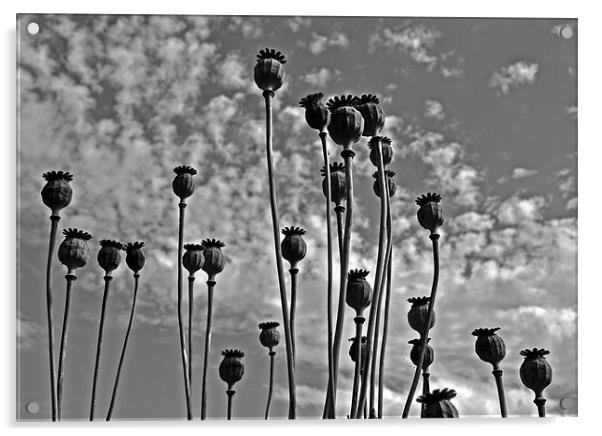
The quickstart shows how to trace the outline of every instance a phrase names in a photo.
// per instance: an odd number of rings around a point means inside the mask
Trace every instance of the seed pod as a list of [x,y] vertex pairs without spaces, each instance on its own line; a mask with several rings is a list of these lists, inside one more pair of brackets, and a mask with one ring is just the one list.
[[417,214],[418,220],[422,227],[428,230],[433,234],[437,232],[438,227],[442,225],[444,221],[442,209],[439,203],[441,199],[441,195],[434,193],[427,193],[416,199],[416,202],[419,207]]
[[[421,339],[414,339],[408,342],[413,346],[410,352],[410,358],[412,362],[415,366],[418,366],[419,357],[420,349]],[[422,366],[423,370],[426,370],[433,363],[434,359],[434,351],[432,347],[428,344],[431,338],[428,338]]]
[[521,364],[519,372],[522,383],[528,388],[534,391],[537,397],[541,396],[544,389],[552,383],[552,368],[544,356],[550,353],[548,350],[534,348],[530,350],[526,349],[521,351],[520,355],[524,356],[525,360]]
[[221,379],[228,384],[229,388],[242,379],[244,372],[244,366],[241,360],[244,356],[243,352],[239,350],[233,350],[227,349],[222,351],[223,359],[219,366],[219,374]]
[[452,389],[445,388],[440,390],[436,389],[432,392],[418,397],[416,401],[425,404],[424,413],[423,418],[458,418],[459,415],[457,410],[450,400],[456,396],[456,392]]
[[345,95],[347,96],[335,97],[329,100],[326,104],[331,113],[331,119],[328,128],[329,135],[335,143],[347,148],[360,139],[364,128],[364,120],[361,114],[355,107],[355,97],[351,95]]
[[[390,170],[385,170],[385,181],[387,182],[389,194],[389,197],[393,197],[396,191],[396,183],[393,177],[395,176],[395,172]],[[378,172],[373,173],[373,177],[375,181],[373,185],[373,189],[375,193],[379,198],[381,197],[380,192],[380,184],[378,180]]]
[[385,122],[385,115],[383,110],[379,103],[379,99],[375,96],[370,94],[365,94],[356,99],[356,107],[361,114],[364,120],[364,126],[362,136],[375,136],[384,128]]
[[202,268],[207,274],[210,280],[214,280],[216,275],[224,270],[226,260],[221,248],[225,247],[224,243],[215,239],[206,239],[201,242],[204,247],[203,256],[204,254],[204,260]]
[[[422,334],[423,330],[426,325],[428,317],[428,308],[430,300],[430,297],[423,296],[425,297],[413,297],[408,299],[407,301],[412,304],[410,310],[407,315],[409,324],[413,329]],[[433,311],[432,319],[429,328],[433,328],[435,324],[435,312]]]
[[259,337],[260,343],[265,347],[271,349],[279,344],[280,338],[280,334],[277,328],[280,324],[274,321],[275,322],[264,322],[259,324],[259,327],[261,330]]
[[184,246],[185,252],[182,257],[182,263],[184,267],[188,270],[190,276],[193,276],[197,271],[201,269],[204,263],[204,246],[200,244],[185,244]]
[[82,267],[86,264],[89,258],[89,249],[87,241],[91,239],[92,235],[84,231],[72,228],[62,230],[65,238],[59,247],[58,252],[59,261],[67,267],[69,271]]
[[193,176],[197,174],[197,172],[193,167],[189,166],[176,166],[173,171],[177,174],[172,183],[172,187],[175,194],[177,196],[182,200],[189,197],[193,194],[195,187],[195,182]]
[[377,145],[380,141],[381,146],[383,165],[386,166],[390,164],[392,160],[393,154],[392,142],[390,138],[382,136],[373,136],[368,143],[368,146],[370,150],[369,157],[372,164],[376,167],[378,167],[378,149]]
[[254,78],[255,82],[260,89],[264,91],[269,91],[273,92],[277,90],[282,86],[285,73],[284,65],[286,62],[286,58],[281,52],[274,49],[269,49],[260,50],[257,56],[257,62],[254,68]]
[[[343,163],[333,162],[330,166],[331,192],[331,200],[336,206],[340,206],[346,199],[345,165]],[[321,173],[324,178],[322,182],[322,186],[324,195],[326,198],[327,194],[326,171],[324,166],[321,171]]]
[[282,257],[288,261],[291,265],[291,267],[304,258],[306,254],[307,247],[302,235],[305,234],[305,230],[299,227],[294,227],[286,227],[281,231],[285,236],[281,243]]
[[129,242],[126,247],[126,264],[134,273],[138,273],[145,265],[145,256],[141,249],[145,246],[144,242]]
[[[361,336],[361,355],[362,369],[365,369],[367,348],[366,347],[367,340],[367,336]],[[351,359],[354,363],[356,362],[357,350],[357,344],[356,337],[348,338],[351,343],[349,350],[349,355]]]
[[124,245],[118,241],[108,240],[101,240],[100,242],[101,248],[98,253],[97,260],[102,269],[104,269],[106,274],[108,274],[112,271],[116,269],[119,265],[121,261],[121,251],[125,249]]
[[348,272],[348,278],[346,294],[346,301],[347,305],[354,309],[359,317],[361,316],[365,308],[371,305],[372,289],[366,278],[369,273],[366,269],[356,269]]
[[330,118],[330,112],[326,106],[322,101],[323,93],[319,92],[318,93],[310,94],[299,101],[299,105],[305,108],[305,119],[310,127],[319,131],[323,132],[329,124]]
[[478,328],[473,331],[472,335],[477,337],[475,344],[475,351],[479,358],[484,361],[490,363],[495,367],[504,359],[506,352],[506,347],[503,339],[495,333],[501,328],[497,327],[495,328]]
[[72,197],[72,189],[69,183],[73,180],[73,176],[70,172],[56,171],[50,171],[43,174],[43,177],[47,182],[42,189],[41,194],[44,204],[52,210],[52,214],[55,215],[62,209],[70,204]]

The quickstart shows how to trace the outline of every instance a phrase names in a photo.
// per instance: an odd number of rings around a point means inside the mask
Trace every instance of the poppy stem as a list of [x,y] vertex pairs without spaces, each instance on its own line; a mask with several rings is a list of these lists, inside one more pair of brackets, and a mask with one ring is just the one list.
[[[328,394],[332,395],[333,371],[333,356],[332,352],[333,342],[333,323],[332,314],[333,300],[332,296],[333,288],[333,258],[332,235],[332,225],[330,205],[332,201],[330,164],[329,159],[326,139],[327,133],[323,131],[319,134],[322,145],[322,149],[325,168],[326,192],[326,215],[327,237],[327,328],[328,382],[327,390]],[[342,237],[339,241],[340,246]],[[339,219],[337,213],[337,220]]]
[[105,284],[101,308],[99,327],[97,342],[95,362],[92,384],[92,389],[89,421],[94,421],[94,416],[96,396],[97,384],[99,367],[100,365],[104,325],[106,310],[106,306],[108,298],[110,283],[113,277],[107,274],[104,277]]
[[500,411],[503,418],[507,417],[507,412],[505,394],[502,377],[503,372],[500,368],[495,365],[492,374],[494,375],[500,406]]
[[362,328],[365,318],[358,314],[354,319],[356,327],[356,331],[355,342],[357,350],[355,358],[354,379],[353,383],[350,419],[357,419],[361,417],[358,414],[358,406],[357,399],[359,386],[361,381],[360,374],[364,364],[362,360],[362,348],[361,344],[362,334]]
[[186,341],[184,333],[182,310],[182,259],[183,245],[184,223],[186,203],[180,198],[179,207],[178,247],[177,292],[177,313],[182,365],[183,371],[183,377],[188,420],[192,420],[192,410],[190,392],[190,382],[188,376],[188,361],[186,349]]
[[335,419],[336,409],[336,397],[340,347],[344,324],[347,278],[347,274],[349,259],[353,205],[353,174],[352,169],[354,153],[348,146],[341,153],[344,160],[345,166],[346,200],[347,209],[346,213],[342,249],[342,253],[340,261],[340,286],[338,306],[336,325],[333,346],[333,382],[332,395],[329,403],[330,407],[329,418]]
[[[430,385],[429,380],[430,374],[427,369],[425,369],[422,374],[423,380],[423,385],[422,394],[425,395],[430,393]],[[424,417],[425,407],[426,407],[426,403],[422,403],[421,406],[421,418]]]
[[420,351],[418,361],[408,396],[405,403],[402,418],[407,418],[417,386],[424,360],[430,327],[433,318],[435,301],[439,274],[439,259],[438,246],[439,234],[435,233],[431,233],[429,237],[431,239],[433,247],[434,271],[432,288],[428,307],[427,318],[424,329],[421,335],[421,340]]
[[190,389],[192,390],[193,377],[192,376],[193,357],[192,350],[192,331],[193,319],[194,297],[193,292],[195,276],[189,274],[188,281],[188,298],[189,302],[188,309],[188,357],[189,360],[188,365],[188,378],[190,385]]
[[232,399],[236,391],[231,389],[230,386],[226,392],[228,400],[227,401],[227,420],[231,420],[232,406]]
[[291,295],[290,318],[291,344],[292,348],[293,358],[293,364],[297,363],[296,362],[295,323],[296,304],[297,288],[297,284],[298,268],[293,266],[289,270],[291,277]]
[[269,417],[269,413],[272,396],[273,388],[274,365],[274,358],[276,353],[270,347],[269,355],[270,357],[269,384],[267,402],[265,416],[266,421]]
[[202,382],[201,405],[201,418],[202,420],[206,419],[207,395],[207,377],[208,361],[211,337],[213,302],[213,295],[216,282],[211,277],[207,282],[208,291],[207,312],[206,330],[204,347],[203,368]]
[[72,270],[69,270],[66,276],[65,275],[67,281],[65,302],[64,313],[59,354],[58,368],[57,389],[57,420],[61,420],[63,383],[64,379],[64,364],[66,353],[66,348],[68,333],[68,324],[70,311],[72,287],[72,283],[76,280],[76,276],[74,275]]
[[383,329],[381,343],[381,349],[378,375],[379,379],[378,385],[378,418],[381,419],[383,412],[384,384],[384,368],[389,321],[389,316],[392,282],[392,259],[393,255],[392,250],[392,222],[390,206],[390,192],[389,194],[388,183],[386,188],[387,202],[387,222],[388,244],[386,282],[386,292],[384,312]]
[[538,395],[535,399],[534,402],[537,406],[538,411],[538,415],[542,418],[546,416],[545,407],[546,399],[542,396]]
[[140,274],[136,272],[134,275],[134,290],[131,310],[128,324],[119,361],[113,389],[109,408],[107,416],[106,421],[110,421],[113,411],[117,393],[122,367],[125,357],[130,334],[132,328],[135,311],[136,299],[137,299],[138,285]]
[[51,275],[53,254],[55,245],[57,229],[60,216],[53,213],[50,217],[51,222],[46,273],[46,299],[48,338],[49,365],[50,375],[51,412],[52,421],[57,421],[56,387],[54,357],[54,342],[52,305],[53,301],[51,285]]
[[274,244],[279,287],[281,300],[286,349],[289,391],[289,406],[288,419],[295,419],[296,415],[296,403],[294,371],[294,365],[290,327],[289,314],[287,299],[280,241],[280,227],[273,170],[272,133],[272,109],[271,100],[274,94],[272,91],[264,91],[263,94],[265,100],[266,112],[266,150],[269,190]]
[[[378,179],[380,190],[380,210],[379,241],[375,279],[373,288],[374,292],[372,299],[368,321],[366,348],[366,356],[367,370],[369,369],[373,358],[376,358],[372,354],[372,343],[378,339],[374,337],[375,330],[376,312],[380,299],[382,282],[387,252],[386,224],[387,210],[386,191],[387,187],[387,183],[385,179],[384,165],[382,155],[382,144],[380,140],[376,142],[378,156]],[[367,371],[362,375],[362,388],[360,394],[359,400],[360,410],[366,400],[367,386],[368,388],[367,378],[368,374]]]

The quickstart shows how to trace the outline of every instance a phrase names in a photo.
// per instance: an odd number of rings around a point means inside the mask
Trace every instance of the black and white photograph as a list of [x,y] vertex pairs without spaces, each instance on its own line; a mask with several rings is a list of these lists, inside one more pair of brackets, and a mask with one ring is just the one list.
[[555,419],[579,416],[578,350],[596,345],[578,343],[578,157],[578,15],[479,17],[381,15],[370,16],[69,13],[17,13],[16,20],[16,255],[8,254],[16,269],[15,303],[16,319],[15,415],[16,423],[158,420],[172,422],[200,421],[375,420],[422,423],[427,418]]

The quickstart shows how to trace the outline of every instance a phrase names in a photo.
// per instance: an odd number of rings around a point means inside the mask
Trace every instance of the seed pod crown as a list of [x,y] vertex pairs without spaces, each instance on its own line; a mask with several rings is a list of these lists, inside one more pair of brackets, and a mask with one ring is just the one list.
[[73,238],[80,239],[86,241],[92,239],[93,237],[90,233],[74,228],[63,229],[63,233],[66,238]]
[[357,97],[350,95],[342,95],[340,96],[336,96],[328,100],[326,104],[327,108],[329,109],[331,113],[338,109],[342,107],[350,107],[355,108],[357,101]]
[[[330,164],[330,169],[331,175],[335,172],[340,172],[344,173],[345,171],[345,167],[344,163],[340,162],[334,162]],[[323,167],[320,169],[320,173],[324,178],[326,175],[326,169],[327,168]]]
[[50,171],[43,173],[43,178],[48,182],[59,180],[63,180],[69,182],[73,181],[74,176],[70,173],[70,172],[58,170],[60,171]]
[[495,327],[497,328],[477,328],[473,330],[472,335],[477,337],[482,336],[491,336],[501,329],[500,327]]
[[286,63],[286,59],[285,55],[281,53],[281,52],[274,49],[271,49],[267,48],[265,49],[261,49],[256,57],[257,62],[259,62],[265,59],[274,59],[281,63],[281,64],[285,64]]
[[417,398],[417,401],[423,403],[434,403],[438,402],[442,400],[450,400],[456,397],[457,394],[455,390],[446,388],[441,389],[436,389],[429,393],[422,395]]
[[353,269],[348,272],[348,280],[351,281],[360,279],[364,279],[369,275],[369,271],[365,269]]
[[289,226],[291,227],[285,227],[282,229],[282,233],[286,236],[303,235],[307,232],[303,229],[299,227]]
[[125,250],[126,246],[122,243],[118,241],[112,240],[102,240],[101,239],[100,244],[102,248],[114,248],[118,250]]
[[421,196],[417,197],[415,201],[418,206],[423,206],[431,202],[436,203],[440,203],[442,196],[436,193],[430,193],[430,192],[426,194],[422,194]]
[[421,297],[411,297],[406,300],[414,306],[416,306],[427,305],[430,301],[430,297],[428,296],[423,296]]
[[326,128],[330,120],[330,113],[327,107],[322,101],[323,93],[319,92],[317,93],[311,94],[303,98],[299,101],[299,105],[305,108],[305,117],[306,121],[311,128],[318,130],[321,132]]
[[224,358],[242,358],[246,355],[242,351],[235,349],[226,349],[221,352],[221,353]]
[[286,62],[286,58],[281,52],[274,49],[265,48],[261,50],[257,56],[257,62],[254,68],[254,79],[257,86],[266,93],[273,95],[274,91],[278,90],[282,85],[285,72],[284,65]]
[[204,239],[201,244],[205,249],[211,247],[222,248],[226,246],[226,244],[216,239]]
[[140,271],[144,267],[145,261],[145,257],[141,249],[145,246],[145,242],[128,242],[125,248],[126,252],[126,263],[131,270],[135,272]]
[[534,359],[539,357],[543,357],[551,353],[549,351],[542,348],[540,349],[534,348],[532,349],[526,349],[522,350],[519,354],[527,359]]
[[175,167],[173,170],[176,175],[182,175],[186,174],[195,175],[197,174],[197,170],[190,166],[182,165]]

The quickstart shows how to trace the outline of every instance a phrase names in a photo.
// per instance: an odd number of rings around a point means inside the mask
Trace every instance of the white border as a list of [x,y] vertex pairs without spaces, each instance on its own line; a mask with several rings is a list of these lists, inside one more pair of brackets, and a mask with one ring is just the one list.
[[[597,423],[599,395],[595,390],[600,383],[600,331],[594,324],[599,316],[601,285],[595,281],[600,259],[594,250],[601,245],[596,220],[602,216],[599,212],[600,197],[594,190],[601,185],[600,172],[602,143],[597,129],[602,115],[600,108],[600,16],[592,2],[560,1],[530,2],[523,0],[507,0],[500,2],[432,0],[423,2],[305,0],[293,4],[285,0],[237,1],[209,3],[201,0],[183,2],[148,0],[140,3],[115,0],[96,2],[45,0],[4,1],[2,5],[3,56],[1,120],[4,137],[0,162],[3,179],[1,183],[3,207],[0,240],[3,246],[0,274],[4,282],[2,289],[2,323],[4,338],[0,363],[2,367],[0,384],[4,391],[0,396],[2,422],[9,434],[18,429],[27,432],[48,432],[52,434],[86,427],[87,432],[99,434],[107,424],[66,424],[54,426],[15,423],[15,233],[16,211],[15,94],[15,30],[17,13],[112,13],[275,15],[439,16],[488,17],[539,17],[578,18],[579,57],[578,68],[579,92],[579,274],[579,417],[550,420],[546,423],[521,420],[502,423],[498,420],[463,419],[453,423],[431,423],[427,432],[444,432],[448,434],[507,434],[513,432],[539,431],[546,435],[571,432],[589,432]],[[246,435],[287,432],[293,435],[315,430],[342,431],[349,435],[375,431],[388,434],[421,431],[417,426],[425,423],[395,422],[345,422],[302,421],[294,423],[271,422],[269,427],[257,422],[199,425],[157,422],[121,424],[111,422],[112,432],[133,432],[144,426],[145,434],[163,434],[168,427],[176,426],[178,431],[212,434],[223,433],[228,428]]]

